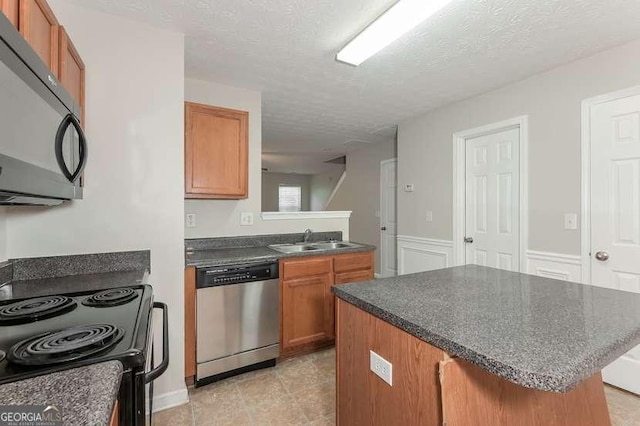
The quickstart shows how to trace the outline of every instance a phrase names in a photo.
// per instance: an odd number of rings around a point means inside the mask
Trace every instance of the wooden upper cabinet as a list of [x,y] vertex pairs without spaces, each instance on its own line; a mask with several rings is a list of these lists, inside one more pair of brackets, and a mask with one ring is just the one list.
[[9,20],[16,28],[18,28],[19,22],[19,0],[0,0],[0,10]]
[[185,102],[185,198],[220,199],[244,199],[248,197],[248,112]]
[[59,34],[59,24],[54,14],[45,0],[20,0],[19,5],[19,28],[20,32],[26,40],[49,68],[54,75],[58,77],[59,46],[58,42]]
[[80,120],[84,126],[85,114],[84,110],[85,102],[85,66],[79,54],[62,25],[59,29],[59,71],[58,78],[63,86],[81,108],[81,115]]

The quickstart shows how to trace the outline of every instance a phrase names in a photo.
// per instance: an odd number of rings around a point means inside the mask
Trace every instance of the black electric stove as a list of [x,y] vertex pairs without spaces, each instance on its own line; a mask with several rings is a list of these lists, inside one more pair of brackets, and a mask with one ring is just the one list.
[[[97,291],[71,293],[9,301],[0,303],[0,384],[7,383],[72,368],[113,360],[121,361],[124,370],[119,395],[121,425],[140,425],[145,424],[145,409],[146,400],[152,401],[152,381],[165,371],[168,365],[167,306],[153,300],[152,288],[148,284]],[[157,368],[153,369],[152,324],[153,308],[163,309],[163,360]]]

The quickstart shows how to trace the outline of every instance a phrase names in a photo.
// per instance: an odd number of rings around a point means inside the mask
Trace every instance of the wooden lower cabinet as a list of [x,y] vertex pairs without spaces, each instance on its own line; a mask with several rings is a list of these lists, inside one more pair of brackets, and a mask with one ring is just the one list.
[[310,351],[333,344],[335,337],[335,298],[331,290],[332,285],[371,280],[374,275],[373,252],[329,256],[318,256],[280,260],[281,304],[281,356],[286,357]]
[[[526,388],[505,380],[463,360],[459,359],[372,315],[338,298],[336,311],[337,411],[337,426],[378,426],[395,425],[412,426],[435,425],[460,426],[536,426],[540,425],[575,426],[611,426],[600,372],[566,393],[548,392]],[[383,381],[370,370],[369,355],[371,349],[393,364],[392,387]]]

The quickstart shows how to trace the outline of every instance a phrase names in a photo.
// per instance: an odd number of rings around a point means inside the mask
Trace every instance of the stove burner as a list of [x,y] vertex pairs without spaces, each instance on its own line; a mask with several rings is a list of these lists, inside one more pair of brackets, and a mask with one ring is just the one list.
[[38,366],[58,364],[85,358],[110,348],[121,340],[124,334],[124,330],[108,324],[95,324],[69,328],[53,332],[38,335],[22,341],[14,345],[7,355],[7,359],[13,363],[26,366]]
[[114,288],[97,293],[85,299],[82,303],[87,306],[98,307],[109,307],[121,305],[129,302],[137,297],[136,292],[130,288]]
[[31,322],[41,319],[61,314],[75,308],[76,302],[68,297],[64,296],[48,296],[44,297],[34,298],[0,306],[0,325],[17,324]]

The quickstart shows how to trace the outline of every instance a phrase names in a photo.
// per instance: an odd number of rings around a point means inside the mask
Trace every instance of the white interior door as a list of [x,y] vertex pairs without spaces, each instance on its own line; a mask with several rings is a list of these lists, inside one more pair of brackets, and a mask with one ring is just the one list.
[[[631,96],[595,105],[591,109],[591,168],[590,172],[591,192],[590,196],[591,226],[591,284],[638,293],[640,290],[640,96]],[[603,379],[607,382],[640,395],[640,346],[633,349],[603,370]]]
[[465,195],[465,263],[518,271],[520,262],[519,255],[519,202],[519,178],[519,128],[513,128],[466,140]]
[[381,269],[381,275],[384,277],[397,275],[397,236],[396,211],[397,177],[397,159],[386,160],[381,162],[381,208],[380,213],[381,245],[380,249]]

